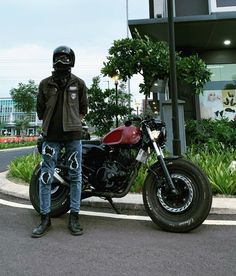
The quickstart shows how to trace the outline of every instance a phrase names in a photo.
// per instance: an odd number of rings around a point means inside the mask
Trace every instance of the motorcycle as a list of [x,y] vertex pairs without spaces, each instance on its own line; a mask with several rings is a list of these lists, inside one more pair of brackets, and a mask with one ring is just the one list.
[[[82,152],[82,189],[81,200],[94,196],[100,197],[108,200],[113,208],[118,212],[114,204],[112,199],[124,197],[129,192],[131,187],[134,183],[142,164],[146,164],[147,168],[146,177],[144,182],[142,191],[144,206],[147,213],[155,224],[166,231],[177,232],[187,232],[196,228],[201,225],[208,215],[210,211],[212,202],[212,195],[211,186],[205,173],[196,165],[180,156],[164,156],[164,150],[166,138],[166,130],[164,122],[153,118],[140,120],[139,126],[135,126],[133,121],[127,121],[124,125],[114,129],[104,136],[101,142],[91,140],[89,141],[83,141]],[[51,193],[51,214],[54,218],[60,216],[68,212],[70,200],[70,188],[67,170],[64,164],[64,154],[62,149],[54,174]],[[41,163],[35,169],[32,175],[29,190],[30,199],[33,206],[37,212],[40,212],[39,203],[39,180]],[[149,166],[147,161],[151,155],[154,162]]]

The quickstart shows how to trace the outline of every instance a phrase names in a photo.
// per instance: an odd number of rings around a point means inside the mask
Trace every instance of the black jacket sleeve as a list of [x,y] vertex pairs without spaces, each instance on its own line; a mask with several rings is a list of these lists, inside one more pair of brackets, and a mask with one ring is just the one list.
[[82,81],[80,87],[81,88],[80,91],[79,96],[80,114],[84,115],[87,114],[88,110],[88,105],[87,92],[87,88],[84,82],[85,81]]

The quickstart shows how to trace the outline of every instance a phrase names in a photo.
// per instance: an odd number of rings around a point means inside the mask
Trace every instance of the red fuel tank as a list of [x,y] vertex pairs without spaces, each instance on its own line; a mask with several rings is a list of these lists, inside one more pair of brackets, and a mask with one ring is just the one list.
[[140,140],[141,136],[140,129],[131,125],[132,126],[121,126],[111,131],[107,134],[104,137],[102,141],[105,144],[111,145],[124,144],[128,145],[128,144],[132,145],[137,143]]

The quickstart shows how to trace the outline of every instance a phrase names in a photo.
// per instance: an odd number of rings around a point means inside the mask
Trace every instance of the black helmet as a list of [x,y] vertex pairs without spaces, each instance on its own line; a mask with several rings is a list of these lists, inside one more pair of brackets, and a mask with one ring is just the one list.
[[64,67],[65,69],[68,68],[74,67],[75,61],[75,56],[74,52],[70,47],[64,46],[60,46],[56,48],[53,53],[53,68],[56,69],[57,69],[57,67],[61,68]]

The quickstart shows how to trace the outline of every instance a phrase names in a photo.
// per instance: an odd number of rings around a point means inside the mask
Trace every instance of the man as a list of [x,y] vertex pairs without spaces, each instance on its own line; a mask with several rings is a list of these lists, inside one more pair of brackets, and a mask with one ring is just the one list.
[[80,235],[84,233],[79,223],[79,217],[81,193],[81,184],[82,180],[81,171],[81,161],[82,147],[81,143],[82,127],[81,121],[83,117],[87,112],[87,89],[84,81],[71,73],[71,68],[74,67],[75,59],[75,55],[72,49],[66,46],[58,46],[53,53],[53,66],[54,70],[51,76],[41,81],[39,85],[39,90],[37,100],[37,112],[39,119],[43,120],[42,126],[44,139],[42,153],[43,160],[41,170],[41,175],[39,181],[39,190],[40,206],[41,222],[32,232],[32,237],[37,238],[43,236],[49,229],[51,225],[50,213],[51,203],[51,185],[59,151],[64,145],[66,154],[66,158],[68,169],[68,174],[70,182],[70,211],[68,227],[72,235]]

